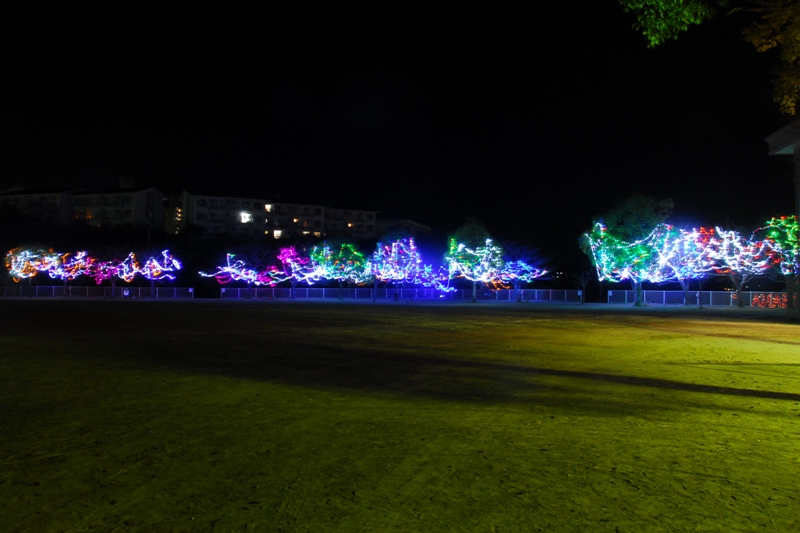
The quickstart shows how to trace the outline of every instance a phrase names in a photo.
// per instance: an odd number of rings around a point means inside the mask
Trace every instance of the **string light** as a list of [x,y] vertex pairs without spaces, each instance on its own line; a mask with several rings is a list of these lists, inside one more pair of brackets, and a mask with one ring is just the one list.
[[35,276],[40,272],[47,272],[52,269],[58,268],[63,261],[64,255],[53,251],[52,249],[47,250],[43,249],[28,249],[16,248],[9,251],[6,255],[5,264],[11,275],[13,280],[17,282],[21,279],[31,278]]
[[423,284],[426,280],[424,267],[421,256],[412,238],[397,240],[387,245],[378,243],[369,263],[371,274],[377,280],[387,282],[418,284]]
[[444,256],[447,263],[450,278],[464,278],[470,281],[483,283],[491,285],[502,282],[500,275],[504,265],[502,248],[493,244],[491,239],[487,239],[485,246],[479,246],[474,249],[468,248],[464,243],[459,243],[452,237],[449,242],[449,252]]
[[52,265],[48,270],[48,275],[54,279],[60,279],[63,281],[71,281],[82,275],[91,276],[94,271],[97,267],[97,260],[89,255],[86,251],[80,251],[70,257],[70,254],[63,254],[62,260]]
[[319,272],[322,277],[329,280],[359,284],[370,282],[370,271],[365,268],[366,264],[365,256],[352,244],[345,243],[335,250],[326,243],[321,246],[315,246],[309,253],[314,272]]
[[148,258],[140,272],[142,276],[151,281],[157,281],[165,279],[174,280],[175,278],[174,272],[182,268],[180,261],[170,254],[168,250],[161,251],[163,262],[153,257]]
[[217,271],[213,273],[198,272],[202,277],[215,277],[220,284],[226,284],[235,281],[243,281],[249,285],[254,284],[258,286],[265,285],[273,286],[275,283],[270,273],[275,271],[274,267],[269,268],[263,272],[259,272],[253,269],[247,268],[245,261],[234,259],[235,254],[228,253],[226,256],[226,266],[217,266]]
[[68,253],[62,254],[52,250],[15,248],[6,254],[6,265],[14,281],[35,276],[39,272],[46,272],[51,278],[71,281],[82,275],[93,278],[98,285],[106,280],[119,278],[126,282],[132,282],[136,275],[140,275],[151,281],[168,279],[175,280],[174,272],[182,268],[180,261],[171,255],[168,250],[162,251],[162,260],[151,257],[141,266],[134,253],[130,253],[123,261],[115,260],[100,262],[85,251],[80,251],[72,255]]
[[800,243],[799,239],[800,229],[796,215],[773,218],[767,222],[765,226],[756,230],[753,235],[763,235],[765,239],[770,245],[773,262],[778,265],[783,275],[800,275]]

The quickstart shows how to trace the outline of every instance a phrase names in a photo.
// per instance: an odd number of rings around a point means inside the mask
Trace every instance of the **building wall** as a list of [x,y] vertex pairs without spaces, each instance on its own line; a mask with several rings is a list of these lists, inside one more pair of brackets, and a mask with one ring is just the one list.
[[0,195],[0,205],[7,206],[17,209],[26,216],[34,219],[38,219],[61,226],[70,224],[73,219],[72,199],[68,192],[60,191],[58,192],[26,193],[13,193]]
[[136,226],[148,226],[152,228],[164,228],[164,194],[154,188],[146,189],[124,191],[120,190],[77,193],[72,195],[73,217],[76,221],[80,221],[93,226],[109,226],[113,227],[129,224]]
[[354,240],[369,240],[377,238],[377,211],[357,210],[351,209],[329,208],[325,210],[325,231],[328,236],[340,236]]
[[[228,234],[243,238],[263,236],[266,228],[265,203],[265,199],[207,195],[196,195],[185,191],[181,195],[179,202],[181,213],[172,213],[174,224],[181,231],[189,224],[200,227],[205,229],[207,235],[215,235]],[[175,220],[180,215],[180,221]]]

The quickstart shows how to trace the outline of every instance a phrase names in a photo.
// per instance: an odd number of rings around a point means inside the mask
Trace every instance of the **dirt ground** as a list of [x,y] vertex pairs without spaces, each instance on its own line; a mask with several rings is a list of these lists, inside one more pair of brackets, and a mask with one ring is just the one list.
[[372,531],[795,532],[800,526],[800,325],[788,321],[783,310],[648,308],[596,305],[219,301],[165,302],[0,299],[0,530],[18,532]]

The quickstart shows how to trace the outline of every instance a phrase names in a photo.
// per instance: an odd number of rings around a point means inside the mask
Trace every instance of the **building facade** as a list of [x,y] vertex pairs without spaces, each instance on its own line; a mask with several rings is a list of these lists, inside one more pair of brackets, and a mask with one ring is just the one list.
[[165,206],[166,196],[160,191],[153,187],[138,189],[88,190],[71,193],[73,216],[74,221],[95,227],[116,227],[128,225],[153,229],[160,229],[164,226]]
[[52,190],[34,191],[12,190],[0,195],[0,206],[13,209],[27,217],[58,226],[63,226],[71,224],[73,217],[72,198],[71,194],[75,190]]

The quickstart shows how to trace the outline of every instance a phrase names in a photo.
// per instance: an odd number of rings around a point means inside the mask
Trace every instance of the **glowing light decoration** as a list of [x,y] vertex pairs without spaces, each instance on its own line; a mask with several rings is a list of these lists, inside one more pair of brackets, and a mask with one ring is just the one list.
[[797,216],[793,215],[770,219],[763,227],[756,230],[753,235],[761,235],[770,244],[773,262],[778,265],[783,275],[800,275],[800,227]]
[[57,262],[50,267],[47,274],[54,279],[60,279],[65,282],[73,280],[82,275],[92,276],[97,264],[97,260],[89,255],[87,251],[79,251],[70,257],[70,254],[64,254],[61,261]]
[[[136,256],[132,251],[122,262],[115,260],[101,264],[100,272],[105,267],[107,272],[112,274],[112,280],[117,278],[121,279],[125,282],[130,283],[135,277],[137,273],[141,271],[141,265]],[[98,284],[101,282],[96,280]]]
[[6,256],[5,263],[14,281],[17,282],[21,279],[31,278],[35,276],[40,272],[47,272],[58,269],[63,263],[65,255],[50,250],[38,249],[28,249],[16,248],[9,251]]
[[143,265],[139,263],[134,253],[130,253],[123,261],[115,260],[99,262],[85,251],[80,251],[73,254],[61,254],[50,250],[17,248],[7,252],[6,265],[14,281],[35,276],[39,272],[46,272],[51,278],[71,281],[82,275],[93,278],[98,285],[110,279],[113,287],[117,278],[130,283],[137,275],[141,275],[152,282],[166,279],[171,280],[175,279],[174,272],[181,268],[181,263],[166,250],[162,252],[162,259],[150,258]]
[[366,264],[365,256],[352,244],[343,244],[337,249],[333,249],[326,243],[321,246],[315,246],[309,254],[315,272],[320,269],[326,279],[339,282],[341,289],[343,283],[365,284],[370,280],[370,271],[365,268]]
[[633,242],[626,242],[608,233],[604,224],[596,223],[591,234],[585,235],[591,249],[594,262],[600,282],[606,280],[616,282],[628,280],[640,285],[643,281],[659,283],[669,280],[671,275],[662,268],[658,261],[659,255],[656,250],[661,249],[670,232],[671,227],[665,224],[659,224],[646,238]]
[[198,272],[202,277],[215,277],[220,284],[226,284],[235,281],[243,281],[249,285],[254,284],[258,286],[265,285],[273,286],[277,283],[270,274],[275,271],[274,267],[269,268],[263,272],[259,272],[253,269],[247,267],[244,261],[235,259],[235,254],[228,253],[226,256],[226,266],[217,266],[217,271],[213,273]]
[[665,281],[673,279],[679,283],[684,293],[684,302],[689,303],[689,282],[694,279],[700,279],[708,275],[715,267],[715,261],[711,255],[717,244],[715,233],[713,229],[700,228],[689,231],[674,228],[668,225],[663,233],[663,238],[655,243],[660,247],[656,249],[658,266],[663,271],[659,277]]
[[492,239],[487,239],[485,246],[479,246],[474,249],[468,248],[464,243],[459,243],[451,237],[449,244],[449,250],[445,257],[450,278],[463,278],[473,282],[473,301],[475,301],[477,284],[482,283],[493,287],[503,282],[500,274],[504,266],[503,253],[502,248],[493,244]]
[[137,274],[141,272],[141,265],[132,251],[124,260],[114,259],[106,261],[95,263],[94,267],[88,275],[99,285],[109,279],[113,290],[116,286],[117,279],[128,283],[132,282]]
[[327,272],[323,266],[315,262],[309,257],[303,257],[299,254],[294,246],[281,248],[277,258],[282,262],[283,270],[283,278],[277,281],[283,281],[288,280],[294,285],[299,282],[312,285],[322,280],[326,280]]
[[182,265],[180,261],[170,254],[169,250],[165,250],[161,252],[162,258],[161,262],[156,257],[151,257],[146,260],[140,272],[143,277],[150,281],[159,281],[164,279],[175,280],[174,272],[181,269]]
[[739,307],[743,305],[742,296],[743,285],[753,278],[764,273],[774,265],[773,256],[768,242],[751,240],[746,238],[736,231],[725,231],[717,226],[716,230],[718,240],[710,251],[710,255],[715,261],[714,269],[717,273],[729,276],[735,287],[737,294]]
[[427,281],[425,268],[420,254],[413,239],[409,238],[398,240],[386,245],[378,243],[369,263],[369,268],[372,275],[376,280],[389,283],[396,283],[423,284]]
[[507,261],[499,273],[499,277],[503,282],[512,285],[517,292],[522,289],[525,285],[538,278],[546,274],[546,270],[537,268],[524,261],[516,260],[518,261]]
[[436,270],[434,272],[433,265],[425,265],[423,268],[423,272],[421,277],[423,286],[428,287],[432,287],[441,292],[453,292],[458,290],[450,285],[451,279],[449,270],[443,266],[441,266]]

